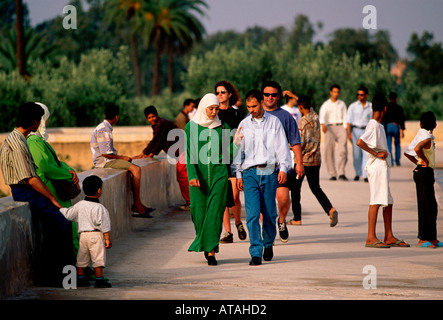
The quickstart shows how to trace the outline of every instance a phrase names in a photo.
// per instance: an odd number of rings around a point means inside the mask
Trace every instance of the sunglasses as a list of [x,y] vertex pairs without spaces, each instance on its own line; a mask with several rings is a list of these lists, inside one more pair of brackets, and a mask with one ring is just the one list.
[[271,96],[275,98],[278,96],[278,93],[263,93],[264,96],[267,97]]
[[226,91],[219,91],[221,92],[216,92],[216,95],[222,94],[226,94],[228,92]]

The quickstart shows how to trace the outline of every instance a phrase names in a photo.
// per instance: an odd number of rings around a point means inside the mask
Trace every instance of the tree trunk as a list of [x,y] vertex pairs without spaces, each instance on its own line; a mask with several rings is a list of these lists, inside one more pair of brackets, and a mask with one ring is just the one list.
[[161,32],[160,28],[156,28],[155,39],[155,43],[154,41],[155,47],[154,67],[153,78],[153,95],[159,95],[160,93],[160,65],[161,43]]
[[172,94],[174,91],[174,52],[173,41],[171,41],[169,42],[168,51],[168,85]]
[[137,38],[136,34],[132,34],[131,39],[131,44],[133,55],[133,59],[136,82],[137,95],[140,96],[142,95],[142,88],[141,79],[140,64],[138,55],[138,51]]
[[22,0],[15,0],[16,8],[16,52],[17,66],[20,75],[26,77],[26,60],[25,47],[24,28],[23,17],[24,13]]

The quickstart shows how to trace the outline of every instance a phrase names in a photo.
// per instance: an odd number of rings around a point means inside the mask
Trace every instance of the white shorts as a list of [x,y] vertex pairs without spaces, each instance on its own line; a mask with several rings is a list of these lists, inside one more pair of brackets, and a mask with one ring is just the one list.
[[370,188],[370,205],[376,205],[387,206],[393,204],[393,200],[392,196],[390,192],[389,184],[390,176],[390,168],[385,160],[376,159],[366,166],[367,174],[368,179]]
[[89,264],[92,260],[92,268],[105,267],[106,260],[105,249],[106,251],[104,237],[102,232],[98,231],[97,232],[93,232],[81,232],[79,239],[79,248],[77,256],[77,262],[76,266],[82,268],[86,268]]

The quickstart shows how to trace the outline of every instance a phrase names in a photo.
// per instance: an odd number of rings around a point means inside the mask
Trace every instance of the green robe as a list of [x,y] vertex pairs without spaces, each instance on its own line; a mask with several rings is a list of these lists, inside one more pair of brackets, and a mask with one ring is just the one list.
[[228,188],[228,173],[226,163],[231,162],[234,154],[238,149],[232,142],[232,138],[230,134],[230,127],[226,124],[213,129],[201,126],[190,120],[185,128],[186,138],[186,162],[189,182],[194,179],[198,179],[200,183],[200,187],[190,187],[191,209],[191,215],[195,230],[196,236],[188,250],[199,252],[203,251],[208,252],[214,250],[218,253],[220,235],[222,230],[223,216],[226,205],[227,192]]
[[[36,167],[36,171],[38,175],[43,182],[54,195],[58,202],[65,208],[72,206],[71,200],[63,201],[59,199],[56,190],[51,181],[52,180],[72,180],[72,174],[68,171],[73,169],[62,161],[57,162],[54,156],[56,154],[52,147],[39,135],[32,134],[27,136],[27,143]],[[76,223],[72,223],[75,257],[79,248],[77,227]]]

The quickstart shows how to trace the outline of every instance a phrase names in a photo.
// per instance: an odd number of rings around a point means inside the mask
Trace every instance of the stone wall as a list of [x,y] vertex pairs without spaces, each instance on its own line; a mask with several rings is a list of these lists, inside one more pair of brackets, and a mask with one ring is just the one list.
[[[19,294],[28,286],[32,284],[32,259],[35,254],[34,245],[36,237],[31,220],[31,212],[27,203],[14,202],[12,197],[5,197],[0,199],[0,300]],[[95,174],[103,179],[103,194],[99,201],[109,210],[111,218],[111,237],[113,241],[134,230],[148,223],[155,223],[155,219],[141,219],[131,217],[131,209],[133,201],[130,176],[127,171],[112,169],[95,169],[79,173],[81,183],[88,175]],[[164,213],[170,207],[179,205],[184,203],[176,178],[176,165],[169,163],[164,154],[156,159],[147,159],[133,161],[142,168],[141,198],[145,205],[157,208],[153,215]],[[73,200],[73,204],[84,198],[83,191],[77,198]]]

